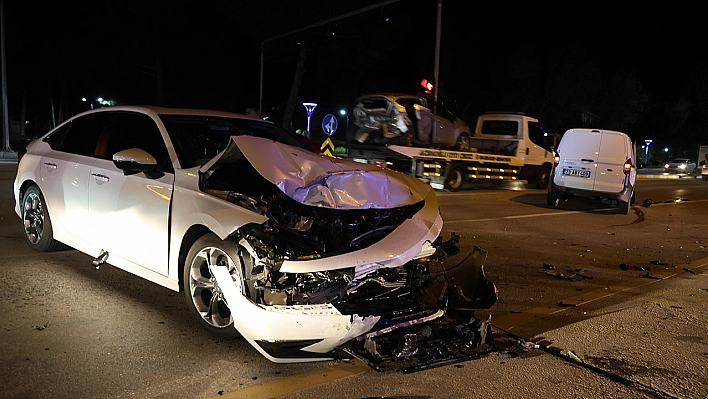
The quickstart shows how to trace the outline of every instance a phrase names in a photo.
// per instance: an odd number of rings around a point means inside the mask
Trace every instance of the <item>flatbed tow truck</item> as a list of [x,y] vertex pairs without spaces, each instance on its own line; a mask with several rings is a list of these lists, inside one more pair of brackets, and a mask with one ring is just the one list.
[[458,191],[465,182],[525,180],[537,188],[543,188],[547,186],[552,164],[553,153],[545,143],[547,136],[543,135],[537,120],[521,114],[505,113],[482,114],[478,119],[474,137],[470,138],[470,151],[462,151],[440,148],[404,146],[391,144],[387,145],[350,142],[335,142],[334,155],[359,162],[372,164],[409,174],[429,183],[434,189],[443,190]]

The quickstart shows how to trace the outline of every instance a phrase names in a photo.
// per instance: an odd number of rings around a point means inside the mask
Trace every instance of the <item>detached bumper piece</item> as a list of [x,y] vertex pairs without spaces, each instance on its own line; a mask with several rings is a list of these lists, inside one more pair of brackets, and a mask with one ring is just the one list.
[[447,311],[442,310],[437,314],[388,326],[362,335],[349,342],[343,347],[344,351],[361,360],[377,371],[398,371],[409,373],[475,359],[493,350],[494,342],[491,326],[491,317],[483,321],[474,317],[474,309],[487,309],[496,302],[496,287],[484,276],[483,265],[487,253],[476,246],[473,252],[460,263],[446,268],[441,265],[438,272],[448,283],[442,298],[448,304]]

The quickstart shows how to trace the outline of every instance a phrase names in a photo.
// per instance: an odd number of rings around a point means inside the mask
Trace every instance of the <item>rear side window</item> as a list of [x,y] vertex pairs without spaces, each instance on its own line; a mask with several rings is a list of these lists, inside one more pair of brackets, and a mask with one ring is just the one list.
[[374,97],[372,98],[361,99],[360,103],[364,109],[382,109],[384,110],[387,109],[389,105],[389,101],[385,98]]
[[45,139],[52,149],[63,152],[92,157],[96,155],[97,144],[102,133],[106,125],[107,118],[101,114],[92,114],[77,118],[49,136]]
[[503,135],[516,137],[518,130],[518,121],[492,120],[487,120],[482,123],[481,133],[485,135]]

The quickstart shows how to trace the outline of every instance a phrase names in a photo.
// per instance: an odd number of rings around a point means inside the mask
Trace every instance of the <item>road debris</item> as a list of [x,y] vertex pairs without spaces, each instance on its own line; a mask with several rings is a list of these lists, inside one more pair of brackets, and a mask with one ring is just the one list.
[[43,325],[39,326],[33,326],[34,329],[40,331],[41,331],[47,328],[49,324],[49,322],[47,322]]
[[583,362],[580,358],[571,351],[569,350],[563,350],[559,353],[563,356],[575,362],[580,363],[582,364]]
[[664,279],[660,277],[655,277],[653,276],[648,272],[644,274],[640,274],[639,277],[643,277],[653,279],[660,280]]
[[577,305],[575,304],[564,303],[563,301],[560,301],[556,303],[556,306],[563,307],[577,307]]
[[669,266],[669,264],[667,263],[662,262],[655,260],[653,260],[649,262],[650,264],[655,265],[665,266]]
[[651,198],[648,198],[642,201],[636,202],[637,205],[644,207],[649,207],[652,205],[653,201]]
[[543,265],[543,269],[550,270],[554,270],[557,268],[553,265],[548,263],[544,263]]
[[696,275],[697,273],[694,271],[687,268],[683,268],[683,270],[692,274]]
[[594,276],[590,276],[586,274],[590,270],[586,268],[581,269],[577,269],[567,274],[565,274],[562,272],[554,270],[549,270],[545,268],[539,271],[549,276],[572,281],[576,281],[588,279],[592,280]]
[[533,342],[526,341],[522,339],[518,339],[514,344],[511,349],[505,351],[501,351],[497,353],[497,357],[501,359],[519,358],[526,359],[528,356],[528,351],[532,349],[539,349],[540,345]]

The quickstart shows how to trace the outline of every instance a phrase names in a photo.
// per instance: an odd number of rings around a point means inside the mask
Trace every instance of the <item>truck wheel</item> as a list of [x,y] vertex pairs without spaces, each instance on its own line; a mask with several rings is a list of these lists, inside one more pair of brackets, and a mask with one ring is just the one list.
[[459,137],[455,147],[457,151],[465,151],[465,152],[470,150],[470,139],[468,133],[461,133]]
[[536,176],[535,182],[536,188],[540,189],[544,189],[548,187],[549,181],[550,183],[551,169],[549,168],[543,168],[541,172]]
[[445,180],[445,188],[453,192],[460,190],[465,179],[464,175],[464,171],[462,167],[453,167],[448,173]]
[[559,205],[560,201],[560,197],[558,192],[556,191],[549,190],[547,194],[547,205],[549,206],[556,207]]

